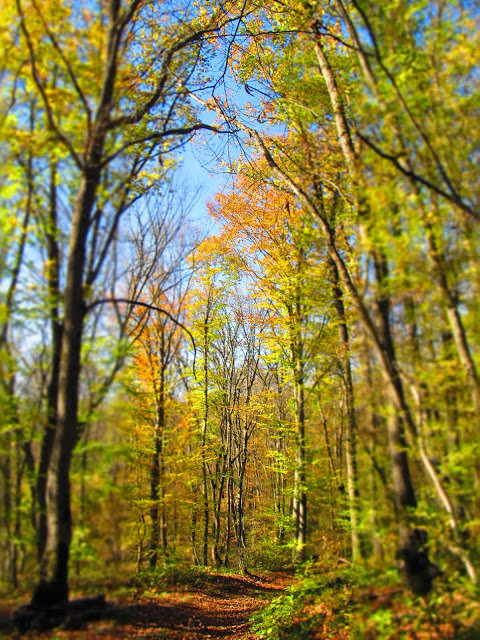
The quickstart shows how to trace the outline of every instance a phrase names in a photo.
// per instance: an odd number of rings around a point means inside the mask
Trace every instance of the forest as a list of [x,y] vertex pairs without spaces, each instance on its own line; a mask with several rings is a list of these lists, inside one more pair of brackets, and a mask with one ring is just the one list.
[[480,535],[480,91],[480,6],[473,0],[124,0],[0,0],[0,637],[86,638],[393,639],[480,639],[479,585]]

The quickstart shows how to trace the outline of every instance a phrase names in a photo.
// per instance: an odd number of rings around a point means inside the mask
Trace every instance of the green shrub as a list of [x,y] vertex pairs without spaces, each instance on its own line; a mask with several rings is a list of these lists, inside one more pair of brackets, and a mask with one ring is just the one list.
[[267,640],[282,640],[286,639],[307,640],[319,632],[323,633],[322,638],[342,639],[351,638],[350,631],[351,613],[354,602],[352,581],[347,571],[318,575],[313,572],[310,565],[303,567],[303,574],[296,583],[289,588],[284,595],[274,599],[268,606],[252,617],[252,628],[259,638]]
[[170,587],[188,585],[193,586],[199,582],[204,572],[203,568],[192,566],[181,560],[175,555],[171,554],[162,560],[162,562],[154,569],[147,568],[139,573],[133,580],[133,586],[143,591],[152,589],[154,590],[165,589]]

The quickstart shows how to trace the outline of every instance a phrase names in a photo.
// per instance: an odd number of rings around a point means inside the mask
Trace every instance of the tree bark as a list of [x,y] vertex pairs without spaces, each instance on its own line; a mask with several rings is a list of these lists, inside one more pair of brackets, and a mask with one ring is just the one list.
[[[203,536],[202,557],[204,566],[208,566],[208,549],[209,527],[209,517],[210,511],[209,502],[208,479],[207,444],[206,442],[209,416],[208,366],[209,348],[209,319],[210,309],[208,305],[204,321],[203,333],[204,343],[204,387],[203,391],[204,409],[202,424],[202,439],[201,443],[202,465],[203,510]],[[210,305],[210,291],[207,304]]]
[[[294,481],[293,512],[295,524],[295,540],[294,559],[301,562],[304,558],[307,533],[307,504],[306,481],[306,444],[305,421],[305,398],[303,352],[299,327],[295,326],[293,330],[295,334],[293,340],[292,351],[294,371],[295,438],[295,458]],[[295,325],[299,321],[295,319]]]
[[119,33],[118,17],[120,9],[119,2],[111,0],[109,7],[109,21],[106,52],[100,98],[89,138],[81,172],[78,192],[72,216],[66,272],[64,300],[64,317],[59,368],[57,422],[56,437],[58,444],[54,467],[56,486],[56,521],[55,562],[53,581],[58,602],[68,598],[68,575],[70,547],[72,532],[70,469],[73,450],[78,437],[78,406],[82,340],[86,308],[83,297],[87,247],[87,238],[90,228],[96,197],[102,174],[102,157],[113,103],[114,85],[117,68]]
[[347,420],[346,439],[346,458],[351,540],[352,550],[352,560],[356,562],[361,558],[358,528],[358,484],[357,461],[357,424],[355,404],[355,397],[352,376],[350,357],[350,347],[349,336],[342,291],[340,285],[338,271],[334,262],[329,257],[329,265],[332,278],[334,305],[336,310],[341,350],[341,358],[346,399]]
[[49,197],[49,213],[46,225],[46,232],[48,265],[46,274],[49,305],[49,311],[52,340],[51,371],[47,391],[46,423],[42,441],[37,473],[35,490],[36,502],[36,518],[37,554],[40,577],[44,577],[47,571],[45,553],[48,538],[47,485],[48,472],[52,456],[57,420],[58,387],[62,336],[62,325],[59,319],[59,311],[58,306],[60,295],[59,279],[60,263],[60,254],[58,246],[57,235],[58,228],[57,219],[56,162],[52,159],[51,166]]
[[73,450],[77,440],[77,428],[79,383],[82,337],[84,321],[83,282],[86,252],[86,238],[88,233],[90,216],[100,178],[99,169],[87,171],[82,177],[79,193],[73,216],[66,277],[64,317],[58,391],[58,422],[57,426],[58,450],[55,467],[56,481],[56,554],[54,574],[54,581],[58,586],[58,600],[68,599],[68,570],[69,554],[72,531],[70,476],[70,467]]
[[[393,413],[388,418],[388,437],[392,470],[392,477],[397,507],[397,513],[402,514],[406,517],[405,507],[415,507],[417,503],[411,477],[407,453],[407,443],[405,438],[403,418],[399,413]],[[373,258],[378,291],[375,303],[379,325],[380,339],[387,356],[391,362],[396,362],[396,356],[390,324],[390,300],[385,290],[385,282],[388,275],[388,266],[385,256],[375,251]],[[395,382],[397,389],[397,394],[404,394],[400,379],[398,375]],[[392,397],[392,404],[395,405],[395,398]]]

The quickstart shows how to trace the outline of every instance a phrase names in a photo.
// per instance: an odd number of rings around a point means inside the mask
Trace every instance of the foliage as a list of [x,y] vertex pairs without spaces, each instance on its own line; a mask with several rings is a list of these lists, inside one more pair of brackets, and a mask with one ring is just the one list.
[[[44,529],[52,529],[55,490],[63,496],[65,509],[57,508],[58,543],[69,545],[73,581],[110,571],[136,573],[135,588],[149,593],[195,581],[215,565],[219,571],[283,568],[314,552],[322,561],[305,567],[296,584],[255,619],[260,638],[346,637],[387,638],[462,634],[476,623],[465,578],[478,582],[480,502],[478,469],[480,409],[478,139],[479,91],[478,11],[473,2],[416,0],[272,2],[92,1],[79,6],[67,0],[7,0],[0,21],[0,149],[4,158],[0,176],[0,579],[15,586],[62,557],[62,580],[67,583],[68,554],[56,554]],[[198,130],[221,132],[225,145],[210,149],[230,178],[207,206],[216,235],[184,226],[187,195],[173,177],[183,147]],[[427,605],[400,590],[394,562],[413,538],[417,560],[429,558],[444,571]],[[421,592],[430,589],[430,572],[416,588],[405,564],[402,577]]]
[[354,588],[353,579],[347,570],[339,572],[333,571],[320,574],[312,571],[312,564],[304,566],[303,575],[299,575],[296,582],[288,588],[286,594],[275,599],[264,609],[254,617],[253,627],[259,638],[278,640],[285,638],[296,638],[300,640],[314,637],[329,638],[350,638],[352,615],[354,608]]
[[174,587],[186,587],[193,588],[202,582],[202,579],[205,574],[205,569],[190,565],[182,559],[171,553],[163,559],[162,564],[154,569],[145,569],[132,579],[131,585],[137,592],[147,596],[149,592],[156,593],[165,589],[170,589]]
[[314,564],[304,566],[303,572],[285,594],[273,600],[268,606],[253,617],[253,627],[259,638],[274,639],[292,638],[305,639],[324,639],[331,638],[386,640],[424,638],[436,639],[449,638],[475,638],[480,628],[480,617],[476,606],[477,594],[470,586],[453,587],[443,580],[429,599],[412,598],[398,583],[398,576],[393,573],[382,574],[375,570],[361,570],[345,567],[332,567],[327,571]]

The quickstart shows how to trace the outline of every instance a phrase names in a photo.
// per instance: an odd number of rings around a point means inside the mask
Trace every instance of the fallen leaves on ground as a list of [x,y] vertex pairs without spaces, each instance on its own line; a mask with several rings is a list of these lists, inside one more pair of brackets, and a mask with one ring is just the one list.
[[[154,593],[150,589],[147,594],[139,593],[115,603],[114,607],[107,611],[103,619],[86,624],[84,629],[76,630],[57,630],[43,634],[30,633],[26,636],[30,639],[42,639],[95,640],[99,638],[106,640],[142,639],[147,640],[208,640],[212,638],[234,638],[238,640],[252,640],[257,637],[250,630],[249,618],[251,614],[267,604],[273,595],[278,595],[292,582],[292,576],[285,573],[264,573],[260,576],[225,575],[212,573],[194,587],[173,588],[167,592]],[[21,637],[14,634],[7,637]]]

